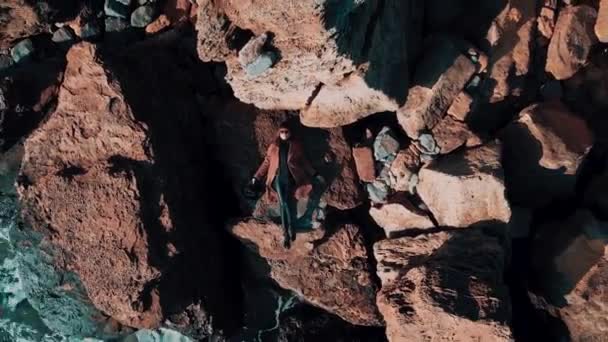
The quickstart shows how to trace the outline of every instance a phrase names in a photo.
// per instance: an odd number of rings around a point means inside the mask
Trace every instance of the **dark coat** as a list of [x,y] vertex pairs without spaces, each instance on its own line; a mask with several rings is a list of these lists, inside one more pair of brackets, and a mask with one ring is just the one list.
[[[315,172],[304,154],[303,146],[298,141],[290,140],[289,145],[288,157],[287,162],[290,173],[295,183],[295,188],[294,197],[298,199],[308,198],[312,189],[311,178]],[[263,162],[255,174],[255,178],[259,180],[266,176],[266,193],[269,199],[274,202],[277,198],[276,193],[272,186],[273,181],[278,172],[279,164],[279,142],[275,140],[268,148],[265,158]]]

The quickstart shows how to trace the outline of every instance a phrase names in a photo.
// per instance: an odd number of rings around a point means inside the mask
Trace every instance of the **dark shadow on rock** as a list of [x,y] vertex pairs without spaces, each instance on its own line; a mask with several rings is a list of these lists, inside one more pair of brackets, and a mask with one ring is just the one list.
[[[219,222],[225,218],[226,211],[219,204],[226,204],[225,199],[232,195],[221,179],[211,179],[217,174],[212,171],[213,151],[209,151],[202,133],[206,131],[204,119],[196,100],[197,96],[207,95],[214,85],[204,83],[212,80],[208,66],[199,62],[195,51],[188,50],[188,41],[195,38],[192,33],[186,31],[172,39],[166,36],[136,44],[118,54],[107,46],[100,57],[112,76],[118,83],[136,119],[147,125],[148,141],[153,152],[153,165],[135,168],[141,193],[142,219],[147,225],[151,261],[156,261],[162,274],[157,287],[164,316],[181,326],[181,330],[194,337],[201,337],[209,333],[199,320],[212,320],[214,327],[228,333],[239,326],[239,291],[238,258],[225,242],[230,240]],[[172,227],[171,232],[164,232],[158,221],[161,202],[165,202]],[[166,250],[174,248],[178,253],[169,258]],[[199,303],[205,312],[196,312]]]

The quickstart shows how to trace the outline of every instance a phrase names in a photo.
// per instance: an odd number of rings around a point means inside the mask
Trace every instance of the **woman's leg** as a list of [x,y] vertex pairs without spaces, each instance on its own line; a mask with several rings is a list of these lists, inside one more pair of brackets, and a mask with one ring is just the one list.
[[291,228],[291,213],[290,209],[288,196],[286,192],[285,186],[283,186],[277,181],[275,181],[275,188],[278,195],[282,226],[284,230],[284,239],[286,247],[288,247],[291,240],[292,233]]

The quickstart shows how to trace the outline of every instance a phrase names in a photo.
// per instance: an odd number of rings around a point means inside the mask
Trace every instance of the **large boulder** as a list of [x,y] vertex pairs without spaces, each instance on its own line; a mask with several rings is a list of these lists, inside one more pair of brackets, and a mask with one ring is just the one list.
[[608,300],[608,249],[605,242],[608,237],[608,224],[598,221],[588,210],[579,210],[563,220],[546,222],[540,226],[533,242],[531,260],[532,267],[531,272],[534,297],[536,303],[543,303],[544,308],[548,309],[564,321],[567,326],[573,341],[600,341],[608,338],[608,309],[605,304]]
[[506,197],[501,157],[500,144],[493,142],[483,146],[469,149],[443,157],[432,162],[420,170],[419,175],[418,193],[441,226],[464,227],[480,222],[489,221],[509,222],[511,213]]
[[[420,0],[396,1],[324,1],[308,0],[300,1],[295,5],[286,0],[240,1],[213,2],[205,0],[200,2],[197,27],[199,34],[198,55],[204,60],[225,61],[228,68],[227,79],[239,99],[263,109],[280,109],[301,110],[302,121],[306,126],[333,127],[348,124],[376,112],[394,111],[404,102],[408,85],[408,60],[415,57],[415,48],[420,35],[422,5]],[[248,59],[253,63],[242,65],[236,54],[253,34],[260,43],[256,49],[248,49]],[[251,65],[263,58],[271,61],[251,75]]]
[[[99,311],[124,325],[141,328],[155,328],[168,322],[191,335],[201,339],[211,328],[211,315],[216,326],[221,326],[232,302],[225,296],[226,286],[222,282],[222,262],[219,237],[209,222],[203,182],[205,171],[200,157],[206,154],[200,139],[184,128],[189,127],[200,133],[200,116],[190,90],[192,80],[183,76],[169,52],[159,47],[134,51],[107,64],[93,45],[83,43],[73,47],[67,54],[67,65],[56,108],[48,117],[24,142],[25,153],[19,177],[19,198],[29,237],[43,236],[41,246],[50,254],[57,271],[74,273],[76,277],[66,277],[63,287],[68,290],[81,282],[90,300]],[[150,65],[162,65],[160,72],[149,75]],[[169,121],[165,114],[170,108],[175,113]],[[141,63],[140,53],[145,53],[147,60]]]
[[456,341],[512,341],[511,331],[508,326],[511,314],[508,290],[503,280],[503,275],[506,259],[501,237],[487,235],[479,228],[442,232],[380,241],[373,246],[377,262],[377,273],[381,280],[382,287],[377,296],[377,305],[385,320],[387,336],[390,342],[407,341],[423,341],[449,339]]
[[594,31],[594,26],[597,17],[597,13],[595,9],[586,5],[581,5],[577,6],[567,6],[560,11],[556,24],[556,28],[550,43],[547,56],[546,71],[552,74],[556,79],[561,80],[567,79],[573,76],[580,68],[586,64],[589,53],[592,46],[597,40]]
[[44,25],[33,7],[27,2],[23,0],[5,0],[0,5],[0,52],[9,49],[14,43],[18,39],[33,35],[43,30]]
[[577,116],[562,104],[558,102],[534,104],[522,110],[517,120],[510,124],[502,133],[502,139],[504,143],[504,168],[509,191],[509,197],[512,201],[525,207],[539,207],[547,204],[555,198],[573,196],[577,171],[593,142],[592,132],[583,119]]
[[330,232],[320,229],[297,232],[295,240],[289,249],[283,248],[283,228],[279,225],[271,222],[254,219],[247,219],[228,227],[229,231],[238,238],[251,250],[266,261],[270,268],[270,276],[282,287],[293,291],[306,301],[337,315],[350,323],[368,326],[381,325],[381,320],[375,304],[376,287],[373,282],[366,247],[359,227],[352,224],[339,225],[335,231]]
[[416,140],[423,131],[432,129],[442,118],[454,100],[459,94],[476,70],[475,64],[462,52],[466,52],[466,44],[453,37],[439,36],[431,39],[427,44],[425,55],[417,67],[405,105],[397,111],[399,122],[409,137]]

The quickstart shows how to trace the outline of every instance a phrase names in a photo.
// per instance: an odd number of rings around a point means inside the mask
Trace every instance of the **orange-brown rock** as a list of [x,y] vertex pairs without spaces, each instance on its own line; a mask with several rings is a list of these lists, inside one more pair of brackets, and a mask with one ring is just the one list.
[[586,5],[580,5],[578,6],[567,6],[560,11],[557,21],[555,30],[548,49],[546,65],[545,69],[557,79],[562,80],[572,77],[579,69],[587,63],[587,59],[592,45],[597,41],[593,27],[597,17],[597,13],[595,9]]
[[454,100],[448,109],[447,113],[456,119],[460,121],[465,121],[472,108],[473,103],[473,99],[471,95],[463,91],[454,99]]
[[29,3],[24,0],[3,0],[0,8],[0,51],[7,50],[14,44],[15,40],[33,35],[40,32],[44,28],[43,24],[34,9]]
[[396,235],[400,232],[410,229],[425,229],[435,227],[432,221],[427,214],[413,205],[407,198],[401,197],[391,199],[386,203],[370,207],[370,215],[379,226],[383,228],[387,236],[391,237]]
[[566,197],[573,194],[576,178],[576,173],[583,159],[593,144],[593,134],[583,119],[577,116],[561,103],[556,102],[533,105],[523,110],[516,121],[511,124],[504,130],[502,138],[504,142],[504,164],[510,199],[519,205],[536,207],[544,205],[553,199],[561,197]]
[[525,0],[509,0],[506,5],[492,23],[485,38],[490,45],[490,64],[488,77],[494,85],[487,100],[491,103],[501,102],[511,97],[520,97],[524,84],[524,79],[528,74],[530,70],[531,57],[534,44],[534,32],[536,24],[536,3]]
[[490,221],[508,222],[511,214],[510,207],[506,197],[501,157],[500,144],[493,142],[486,145],[447,155],[432,162],[420,170],[417,191],[423,201],[427,205],[440,226],[461,227],[466,227],[479,222]]
[[598,13],[597,20],[595,24],[595,32],[597,37],[600,41],[604,43],[608,43],[608,1],[604,0],[599,0],[599,8]]
[[410,89],[406,103],[397,111],[399,122],[409,137],[416,140],[424,130],[430,130],[442,119],[449,107],[463,89],[477,69],[471,60],[461,52],[464,45],[457,40],[446,37],[437,37],[432,39],[427,48],[427,52],[416,69],[413,81],[413,85]]
[[435,140],[440,149],[440,154],[446,154],[451,152],[470,141],[475,139],[480,140],[468,127],[466,123],[457,120],[448,114],[432,129],[432,133]]
[[[376,112],[394,111],[404,102],[408,85],[408,59],[413,58],[410,48],[416,40],[420,22],[417,18],[421,9],[417,0],[376,2],[358,2],[338,3],[309,0],[300,1],[295,5],[286,0],[233,1],[213,2],[207,0],[200,1],[197,28],[199,32],[199,54],[203,60],[225,61],[228,68],[227,78],[237,98],[262,109],[301,110],[301,120],[306,126],[331,127],[345,125]],[[245,66],[241,65],[236,56],[238,44],[229,44],[228,41],[239,41],[238,32],[249,29],[256,37],[268,31],[273,34],[268,49],[280,55],[280,59],[272,66],[254,77],[249,76]],[[246,38],[248,34],[242,34],[240,39]],[[393,62],[384,63],[388,58]]]
[[[222,322],[231,305],[222,292],[227,290],[222,282],[222,260],[217,233],[209,223],[201,179],[206,179],[200,157],[206,153],[200,139],[187,139],[187,127],[200,129],[200,116],[190,90],[193,80],[185,76],[169,51],[157,46],[132,50],[109,63],[102,60],[94,45],[82,43],[71,48],[67,55],[67,66],[58,96],[57,106],[24,142],[25,153],[18,186],[20,204],[29,234],[39,234],[43,239],[42,245],[52,258],[56,270],[75,274],[65,279],[65,288],[82,286],[97,310],[126,326],[141,328],[156,328],[168,322],[176,328],[202,339],[210,327],[209,315]],[[160,69],[152,75],[148,73],[152,64]],[[169,121],[165,114],[169,109],[173,114]],[[143,62],[139,53],[146,54]]]
[[564,220],[547,222],[539,227],[533,244],[532,271],[535,295],[544,298],[552,311],[567,325],[572,341],[600,341],[608,338],[608,308],[606,304],[608,300],[608,249],[606,245],[608,234],[608,227],[605,222],[599,222],[588,210],[579,210]]
[[145,31],[149,34],[153,34],[159,32],[168,27],[171,26],[171,22],[168,17],[164,14],[162,14],[157,18],[153,21],[153,22],[146,26]]
[[366,182],[373,182],[375,179],[375,168],[373,156],[373,152],[371,147],[365,146],[360,146],[358,147],[353,147],[352,152],[358,175],[360,180]]
[[382,324],[375,303],[376,288],[371,277],[367,251],[360,230],[356,225],[348,224],[339,226],[331,233],[320,229],[298,233],[290,249],[283,248],[283,227],[274,223],[250,219],[229,227],[230,232],[238,238],[250,249],[266,260],[270,267],[270,276],[282,287],[293,291],[308,302],[337,315],[348,322],[358,325],[373,326]]
[[379,241],[374,246],[374,253],[378,262],[377,269],[382,285],[377,297],[377,305],[385,321],[388,340],[392,342],[449,340],[458,341],[512,341],[512,336],[508,325],[511,317],[509,294],[502,277],[506,261],[505,252],[500,238],[484,234],[482,230],[476,228],[447,232],[443,232]]

